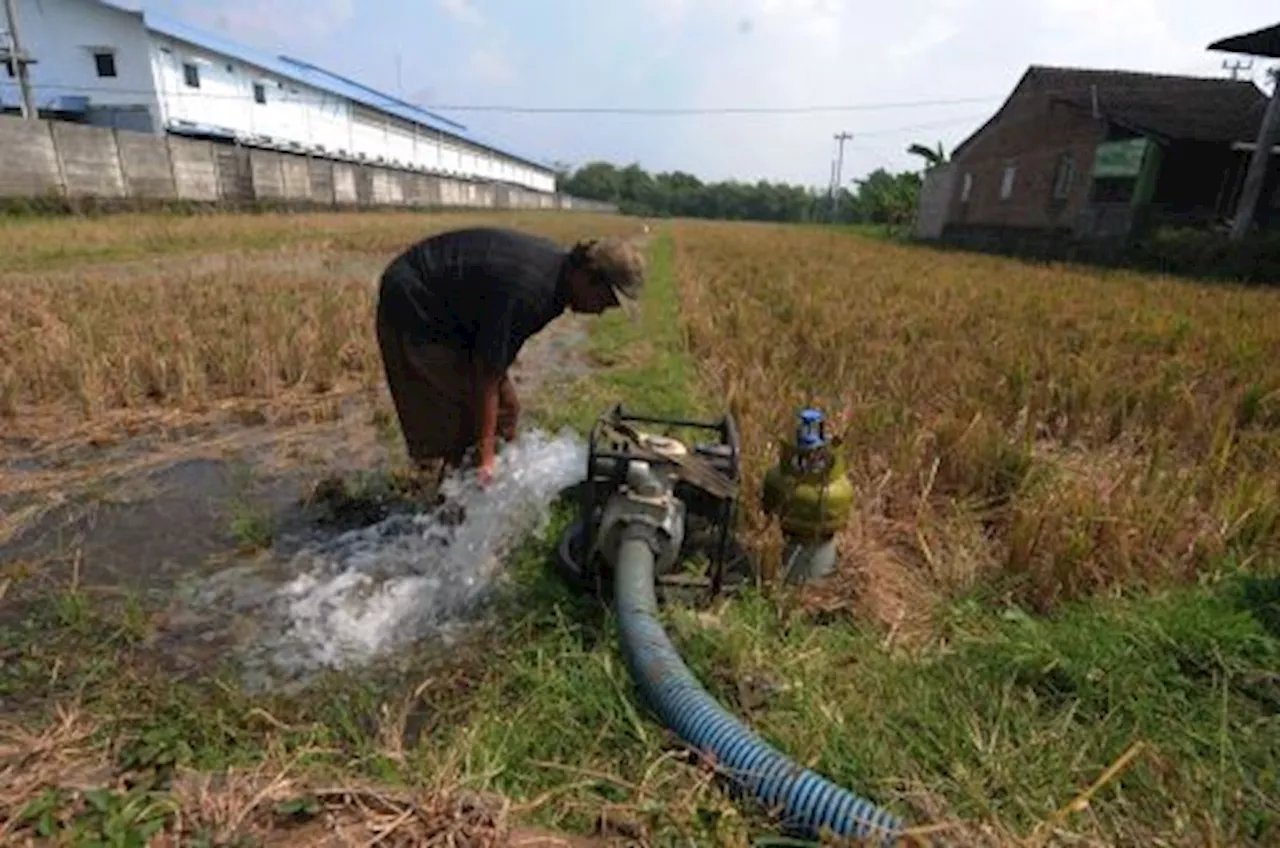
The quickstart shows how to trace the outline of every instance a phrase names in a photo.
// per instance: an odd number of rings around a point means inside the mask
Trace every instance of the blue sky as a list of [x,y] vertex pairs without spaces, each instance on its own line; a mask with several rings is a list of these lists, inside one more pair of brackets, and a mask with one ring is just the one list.
[[[846,180],[881,166],[898,169],[919,167],[903,149],[913,141],[955,145],[991,114],[1029,64],[1056,64],[1223,76],[1224,55],[1204,50],[1212,40],[1277,22],[1274,0],[713,0],[141,0],[144,6],[264,48],[304,58],[429,107],[449,105],[584,106],[659,108],[790,107],[981,100],[943,105],[804,114],[660,116],[441,112],[533,154],[575,165],[593,159],[638,163],[651,171],[683,169],[706,179],[772,179],[825,187],[839,131],[855,134],[844,150]],[[1265,64],[1255,62],[1252,74],[1261,83]]]

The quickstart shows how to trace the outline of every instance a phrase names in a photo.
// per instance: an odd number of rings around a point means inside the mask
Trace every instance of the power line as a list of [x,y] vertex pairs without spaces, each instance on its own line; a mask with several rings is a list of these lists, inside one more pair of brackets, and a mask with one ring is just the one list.
[[[420,109],[438,111],[479,112],[518,114],[572,114],[660,116],[811,114],[842,112],[921,108],[992,102],[1004,97],[993,96],[913,101],[875,102],[826,105],[739,107],[555,107],[472,104],[411,104]],[[34,88],[79,93],[100,93],[150,95],[154,93],[152,89],[132,89],[115,86],[65,85],[38,86]],[[218,93],[201,90],[159,90],[163,96],[216,100],[249,100],[252,96],[251,92]],[[315,95],[294,90],[287,84],[280,91],[287,92],[284,96],[289,102],[331,102],[342,97],[336,95]]]
[[[985,113],[966,115],[926,122],[892,127],[881,127],[859,132],[859,137],[876,137],[972,123],[987,119],[989,115]],[[202,91],[170,90],[159,92],[163,96],[195,101],[207,100],[228,102],[255,103],[252,93],[221,93]],[[153,95],[151,90],[135,90],[101,86],[71,86],[60,85],[43,87],[37,86],[36,90],[50,90],[62,92]],[[329,106],[334,106],[341,99],[337,97],[321,98],[299,92],[290,92],[286,89],[279,96],[280,102]],[[713,110],[709,114],[727,114]],[[954,101],[939,101],[949,103]]]
[[[753,115],[795,115],[940,107],[967,104],[1003,102],[1009,94],[999,95],[946,98],[930,100],[801,105],[796,106],[653,107],[573,106],[523,106],[506,104],[410,103],[413,107],[428,111],[539,115],[610,115],[651,117],[674,116]],[[158,93],[164,96],[201,100],[243,101],[252,98],[251,91],[222,93],[182,88],[156,91],[152,89],[132,89],[115,86],[67,85],[33,85],[32,89],[79,93],[135,94],[141,96],[151,96]],[[349,98],[337,94],[304,93],[294,88],[295,83],[285,82],[279,86],[279,97],[288,102],[330,105]],[[1074,88],[1050,88],[1039,91],[1042,96],[1074,96],[1082,93]],[[1233,67],[1223,64],[1235,78],[1239,70],[1249,69],[1239,66]],[[859,132],[860,136],[881,132],[874,130],[869,133]],[[924,129],[931,125],[925,124],[918,127]]]
[[811,114],[835,112],[867,111],[889,109],[931,107],[999,101],[1004,96],[947,99],[928,101],[914,101],[829,105],[744,107],[527,107],[504,105],[425,104],[421,108],[442,111],[494,112],[517,114],[602,114],[656,116],[670,116],[728,114]]

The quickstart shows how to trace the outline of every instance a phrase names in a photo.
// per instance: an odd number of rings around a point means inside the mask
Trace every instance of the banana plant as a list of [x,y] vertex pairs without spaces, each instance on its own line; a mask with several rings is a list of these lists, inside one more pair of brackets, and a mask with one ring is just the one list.
[[945,164],[948,160],[942,143],[938,142],[936,148],[931,148],[919,143],[915,143],[909,146],[907,150],[910,154],[922,157],[926,161],[925,170],[927,171],[940,165]]

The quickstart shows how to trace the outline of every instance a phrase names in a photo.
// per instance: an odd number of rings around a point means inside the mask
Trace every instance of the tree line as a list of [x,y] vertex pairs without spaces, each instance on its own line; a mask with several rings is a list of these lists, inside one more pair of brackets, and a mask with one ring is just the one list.
[[[604,161],[593,161],[574,170],[562,169],[558,181],[558,190],[573,196],[616,204],[622,213],[654,217],[682,217],[783,222],[826,222],[904,226],[913,221],[924,172],[905,171],[893,174],[882,167],[834,191],[763,180],[754,183],[735,181],[703,182],[694,175],[680,171],[651,174],[636,164],[620,167]],[[925,170],[947,161],[940,144],[935,149],[913,144],[908,150],[925,160]]]

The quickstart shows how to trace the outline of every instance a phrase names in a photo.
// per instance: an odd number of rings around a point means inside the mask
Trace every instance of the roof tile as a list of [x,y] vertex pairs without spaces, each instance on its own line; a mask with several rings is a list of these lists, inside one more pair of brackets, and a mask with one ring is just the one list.
[[1253,141],[1256,137],[1267,105],[1267,96],[1251,81],[1181,76],[1125,71],[1032,66],[1027,77],[1028,91],[1085,109],[1092,109],[1095,87],[1099,112],[1122,125],[1173,140],[1215,142]]

